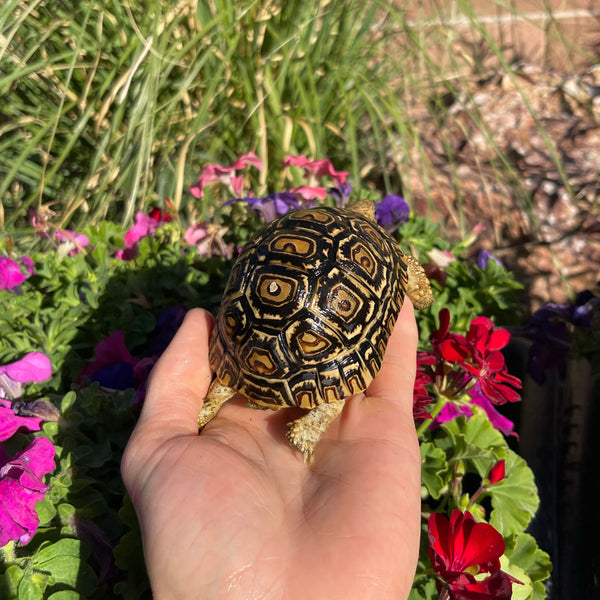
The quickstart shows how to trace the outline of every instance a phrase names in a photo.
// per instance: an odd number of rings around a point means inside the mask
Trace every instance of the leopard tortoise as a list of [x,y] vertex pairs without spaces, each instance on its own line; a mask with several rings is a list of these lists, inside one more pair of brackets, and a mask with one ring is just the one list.
[[384,352],[406,294],[417,308],[426,308],[434,301],[429,282],[416,258],[402,252],[396,241],[376,224],[374,203],[362,199],[344,209],[329,207],[295,210],[275,220],[246,244],[233,266],[210,340],[209,361],[215,376],[198,417],[198,425],[201,429],[216,415],[222,404],[238,393],[244,394],[253,408],[279,409],[292,406],[308,409],[307,413],[288,424],[287,437],[291,445],[303,453],[305,461],[311,461],[318,440],[343,407],[345,399],[366,389],[381,367]]

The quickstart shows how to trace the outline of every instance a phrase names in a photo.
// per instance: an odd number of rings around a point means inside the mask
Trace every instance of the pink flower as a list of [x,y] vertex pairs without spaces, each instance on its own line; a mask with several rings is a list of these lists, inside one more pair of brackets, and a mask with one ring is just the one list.
[[33,272],[33,262],[29,257],[23,256],[15,261],[6,256],[0,256],[0,290],[5,289],[12,289],[23,283]]
[[232,258],[234,246],[225,242],[223,236],[227,229],[215,224],[204,222],[189,227],[185,232],[184,239],[189,245],[197,247],[198,254],[204,258],[209,258],[215,256],[223,256],[227,258]]
[[170,216],[166,212],[167,218],[163,218],[163,214],[152,209],[149,214],[141,212],[136,213],[135,219],[135,223],[125,236],[124,241],[126,246],[124,250],[118,250],[115,256],[122,260],[131,260],[135,258],[138,252],[137,243],[141,238],[153,235],[158,228],[168,221],[170,221]]
[[456,261],[456,258],[451,252],[434,248],[427,254],[432,263],[438,267],[444,268]]
[[42,476],[52,471],[55,467],[54,457],[55,449],[52,443],[46,438],[41,437],[34,439],[30,446],[10,459],[0,445],[0,548],[15,539],[22,545],[27,543],[34,536],[39,524],[39,520],[35,510],[35,504],[44,498],[45,492],[50,488],[42,482]]
[[44,354],[40,352],[32,352],[27,354],[21,359],[15,362],[0,367],[0,398],[12,400],[19,398],[22,394],[22,384],[32,382],[41,382],[51,377],[52,373],[50,359]]
[[[512,593],[512,583],[522,583],[500,570],[500,559],[505,549],[505,543],[500,533],[488,523],[476,523],[471,513],[455,509],[449,519],[440,513],[433,513],[428,521],[429,555],[433,568],[441,580],[438,585],[439,591],[445,591],[445,597],[455,600],[510,600]],[[491,574],[485,579],[475,579],[476,574]]]
[[16,414],[11,401],[4,399],[0,399],[0,441],[4,441],[12,437],[18,430],[31,431],[37,431],[41,429],[42,418],[29,416],[20,416]]
[[205,167],[199,176],[197,184],[190,188],[190,192],[194,197],[199,198],[204,196],[204,188],[211,183],[215,181],[220,181],[226,185],[230,185],[236,198],[241,196],[243,187],[243,175],[237,175],[236,171],[241,169],[248,165],[256,167],[259,171],[262,170],[262,163],[256,154],[250,152],[239,157],[234,164],[228,167],[217,164],[210,164]]
[[284,159],[283,168],[290,166],[295,166],[300,168],[304,168],[304,177],[309,180],[312,176],[319,179],[325,176],[330,176],[337,184],[344,184],[349,173],[345,171],[336,171],[329,159],[310,160],[303,156],[297,156],[289,155]]
[[77,233],[70,230],[56,230],[54,237],[62,244],[69,244],[71,248],[68,253],[71,256],[83,251],[84,248],[90,244],[89,239],[86,235]]
[[469,404],[461,404],[447,403],[435,418],[434,425],[436,425],[450,421],[459,416],[465,416],[468,420],[473,414],[472,405],[476,405],[483,409],[494,428],[506,435],[510,435],[517,436],[514,432],[514,423],[499,412],[495,407],[481,391],[479,384],[477,384],[469,390],[470,399]]
[[325,187],[315,186],[310,186],[302,185],[290,191],[297,196],[305,200],[311,201],[315,198],[324,199],[327,197],[327,191]]

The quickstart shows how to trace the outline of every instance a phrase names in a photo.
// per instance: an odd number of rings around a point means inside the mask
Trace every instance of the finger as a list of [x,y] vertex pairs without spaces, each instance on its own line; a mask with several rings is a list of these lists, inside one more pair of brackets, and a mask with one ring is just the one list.
[[416,371],[416,356],[418,335],[413,306],[407,297],[403,306],[387,346],[380,371],[366,391],[366,395],[381,398],[401,405],[403,409],[412,410],[413,389]]
[[161,425],[172,434],[197,432],[197,419],[202,400],[205,396],[212,378],[208,355],[208,342],[213,323],[213,318],[210,313],[202,309],[193,309],[188,312],[183,323],[168,347],[152,370],[149,380],[148,388],[139,422],[143,424],[151,420],[156,425]]

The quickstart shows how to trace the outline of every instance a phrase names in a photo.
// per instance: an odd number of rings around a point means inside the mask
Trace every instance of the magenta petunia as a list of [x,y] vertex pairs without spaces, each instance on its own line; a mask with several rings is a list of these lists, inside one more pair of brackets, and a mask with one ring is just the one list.
[[55,448],[48,438],[35,438],[27,448],[10,459],[0,445],[0,547],[14,540],[23,545],[27,543],[34,535],[39,525],[39,521],[35,508],[36,503],[44,498],[45,493],[50,488],[41,480],[44,475],[54,470],[55,466],[54,458]]
[[[138,249],[137,242],[144,237],[153,235],[156,230],[167,222],[172,218],[166,213],[156,212],[153,208],[149,214],[141,212],[136,213],[134,225],[127,232],[124,239],[125,245],[125,249],[121,249],[116,252],[115,256],[119,259],[126,261],[135,259],[138,254]],[[168,218],[163,218],[165,214]]]
[[33,272],[33,261],[28,257],[24,256],[16,261],[6,256],[0,256],[0,290],[5,289],[12,289],[22,284]]
[[156,220],[155,218],[142,212],[137,212],[135,218],[135,223],[127,233],[124,240],[127,248],[131,248],[140,238],[147,236],[152,235],[159,226],[161,222]]
[[32,352],[25,355],[22,359],[6,365],[0,366],[0,398],[5,398],[11,400],[19,398],[22,394],[22,390],[23,384],[33,382],[40,382],[50,378],[52,374],[51,363],[50,359],[44,354],[40,352]]
[[505,435],[516,435],[514,432],[514,423],[499,412],[495,407],[482,392],[478,383],[469,391],[470,397],[469,404],[447,403],[435,418],[433,426],[448,422],[460,416],[465,416],[468,420],[473,414],[472,405],[476,405],[483,409],[493,427]]
[[32,352],[25,355],[22,359],[0,367],[0,375],[5,374],[14,380],[23,383],[44,381],[52,375],[50,358],[41,352]]
[[12,437],[18,430],[27,431],[37,431],[41,429],[42,417],[22,416],[16,414],[11,401],[4,399],[0,399],[0,441],[4,441]]

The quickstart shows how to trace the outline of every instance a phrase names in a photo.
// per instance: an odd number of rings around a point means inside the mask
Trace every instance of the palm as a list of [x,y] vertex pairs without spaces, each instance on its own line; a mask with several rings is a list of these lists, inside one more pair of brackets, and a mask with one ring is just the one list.
[[[144,537],[146,558],[156,598],[222,598],[229,592],[228,598],[403,598],[411,584],[420,519],[418,452],[410,415],[400,406],[384,398],[368,399],[358,396],[349,400],[344,410],[319,443],[313,465],[309,467],[285,441],[285,423],[295,416],[292,411],[252,411],[235,401],[226,404],[215,419],[208,424],[200,437],[190,430],[188,434],[171,435],[158,445],[159,421],[142,418],[124,462],[124,474],[139,513]],[[175,396],[191,415],[209,384],[203,374],[197,394],[188,383]],[[127,471],[138,459],[138,468],[133,476]]]

